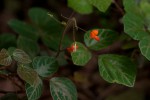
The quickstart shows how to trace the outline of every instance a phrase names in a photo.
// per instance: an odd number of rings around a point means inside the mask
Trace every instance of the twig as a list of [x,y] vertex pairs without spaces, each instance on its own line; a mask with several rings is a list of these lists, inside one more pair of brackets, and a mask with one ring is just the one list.
[[119,6],[115,0],[112,0],[115,5],[122,15],[124,15],[124,13],[123,9]]

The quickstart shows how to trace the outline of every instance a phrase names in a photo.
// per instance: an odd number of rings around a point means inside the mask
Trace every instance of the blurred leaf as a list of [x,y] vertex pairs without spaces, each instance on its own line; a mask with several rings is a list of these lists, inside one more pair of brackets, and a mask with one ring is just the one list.
[[0,48],[7,48],[11,46],[16,46],[16,39],[15,35],[7,33],[3,33],[5,34],[1,34],[0,37]]
[[89,1],[85,0],[68,0],[68,6],[75,10],[76,11],[82,14],[87,14],[92,13],[93,9],[92,5],[87,2]]
[[28,14],[31,19],[38,27],[39,29],[40,27],[40,31],[44,31],[41,33],[46,33],[50,34],[61,33],[62,29],[62,28],[61,24],[56,21],[55,18],[54,16],[53,18],[53,13],[51,17],[47,14],[50,12],[45,9],[41,8],[31,8],[28,13]]
[[147,0],[143,0],[140,2],[140,6],[144,15],[145,15],[145,22],[150,32],[150,12],[149,14],[150,10],[150,2]]
[[87,46],[91,49],[96,50],[100,50],[107,47],[112,44],[114,43],[118,36],[117,33],[111,30],[105,29],[99,29],[98,37],[100,38],[100,41],[97,41],[92,38],[90,38],[90,32],[93,30],[89,30],[89,31],[85,33],[84,37],[84,41]]
[[71,53],[72,59],[74,64],[77,65],[83,66],[87,63],[89,63],[87,62],[91,59],[92,55],[84,45],[78,42],[76,42],[77,47],[78,46],[77,50]]
[[38,44],[34,41],[25,37],[20,36],[17,41],[18,48],[22,49],[23,50],[29,54],[31,58],[32,57],[33,58],[34,57],[38,54],[39,50],[39,48]]
[[16,49],[13,53],[13,58],[20,63],[31,63],[32,61],[28,55],[22,50],[20,49]]
[[141,6],[140,4],[135,1],[137,0],[124,0],[123,3],[124,3],[125,11],[128,12],[124,15],[123,19],[124,27],[124,31],[130,36],[134,39],[136,40],[140,40],[144,37],[150,36],[148,35],[150,34],[146,32],[146,28],[148,24],[146,20],[146,16],[142,10],[144,9],[143,6],[141,10]]
[[36,85],[31,85],[27,83],[25,85],[26,92],[28,99],[29,100],[35,100],[39,99],[42,94],[43,84],[41,79],[39,78],[37,79],[39,80],[37,84],[36,82]]
[[58,64],[55,58],[47,56],[40,56],[38,57],[37,57],[33,59],[33,64],[32,62],[33,66],[33,67],[39,75],[43,77],[47,77],[55,73],[58,69]]
[[18,98],[16,94],[10,93],[5,94],[4,96],[0,97],[0,100],[18,100]]
[[141,51],[142,55],[144,55],[149,61],[150,59],[150,37],[146,37],[142,39],[139,43],[139,47]]
[[38,39],[37,32],[37,30],[33,27],[32,26],[25,23],[16,19],[12,19],[14,20],[10,20],[8,23],[9,26],[17,33],[18,33],[18,34],[31,39],[36,40]]
[[125,85],[131,87],[135,86],[134,85],[136,74],[136,67],[134,63],[128,58],[125,56],[116,55],[112,54],[107,54],[103,55],[100,55],[98,59],[99,71],[101,75],[104,79],[105,80],[111,83],[116,83]]
[[[58,50],[60,41],[62,34],[52,34],[50,35],[44,35],[42,38],[43,43],[48,47],[51,49],[55,50],[56,52]],[[62,49],[68,47],[71,43],[72,41],[66,36],[65,36],[62,42]]]
[[91,4],[96,7],[99,11],[103,12],[107,12],[106,11],[111,4],[112,2],[112,0],[88,0],[90,4]]
[[9,66],[11,64],[12,60],[11,56],[9,55],[7,50],[6,49],[2,49],[0,52],[0,65]]
[[136,1],[138,0],[123,0],[123,3],[125,11],[129,13],[140,14],[142,12],[139,12],[140,10],[138,6],[139,5]]
[[35,71],[31,68],[26,65],[20,64],[18,64],[17,73],[21,79],[22,79],[26,82],[29,83],[29,84],[34,86],[35,84],[36,86],[39,80],[39,78],[37,72]]
[[131,13],[128,13],[124,15],[123,19],[124,27],[124,31],[134,39],[136,40],[140,40],[144,37],[149,36],[149,32],[148,34],[145,30],[145,28],[144,23],[145,25],[144,18],[142,16]]
[[75,86],[72,82],[72,81],[67,78],[59,77],[55,77],[51,79],[50,82],[50,91],[53,98],[53,100],[77,100],[77,91]]

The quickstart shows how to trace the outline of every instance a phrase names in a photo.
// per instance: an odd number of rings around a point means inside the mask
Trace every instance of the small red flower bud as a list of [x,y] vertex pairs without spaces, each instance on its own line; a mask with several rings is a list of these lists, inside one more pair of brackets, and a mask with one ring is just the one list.
[[75,44],[71,45],[73,46],[67,48],[67,51],[71,53],[76,51],[78,48],[79,47]]
[[97,35],[98,35],[98,31],[99,30],[95,29],[91,31],[90,34],[90,38],[95,39],[97,41],[101,40],[100,39]]

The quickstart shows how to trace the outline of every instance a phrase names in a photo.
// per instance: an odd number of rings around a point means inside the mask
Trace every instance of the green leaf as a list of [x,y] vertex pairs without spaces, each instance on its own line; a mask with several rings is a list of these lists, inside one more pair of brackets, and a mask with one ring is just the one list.
[[2,34],[0,36],[0,48],[7,48],[11,46],[16,46],[16,38],[14,34],[6,33]]
[[124,56],[117,55],[111,54],[107,54],[103,55],[100,55],[98,59],[99,70],[100,74],[103,78],[105,80],[111,83],[116,83],[125,85],[131,87],[135,86],[134,85],[136,74],[136,69],[135,65],[128,57]]
[[93,10],[93,8],[91,4],[89,4],[87,0],[68,0],[68,6],[75,10],[76,11],[82,14],[88,14],[92,12]]
[[21,49],[17,49],[15,50],[14,50],[13,54],[13,58],[20,63],[25,63],[23,64],[27,63],[31,63],[32,61],[28,55],[22,50]]
[[99,11],[105,12],[108,8],[112,2],[112,0],[88,0],[90,4],[91,4],[96,7]]
[[150,2],[147,0],[142,0],[140,3],[140,7],[142,11],[145,16],[145,22],[148,29],[150,32],[150,12],[149,14],[150,10]]
[[147,24],[148,20],[146,18],[145,12],[144,8],[143,8],[141,3],[139,4],[140,3],[135,1],[137,0],[123,0],[124,6],[127,13],[125,14],[123,18],[124,28],[125,33],[126,33],[134,39],[136,40],[140,40],[145,37],[150,35],[150,34],[146,32],[146,27],[148,27],[148,22]]
[[146,37],[142,39],[139,43],[139,47],[141,51],[142,55],[144,55],[149,61],[150,59],[150,37]]
[[40,56],[38,57],[37,57],[33,59],[33,64],[32,62],[33,66],[33,67],[39,75],[43,77],[47,77],[55,73],[58,69],[58,64],[55,58],[47,56]]
[[60,77],[55,77],[51,79],[50,82],[50,91],[53,98],[53,100],[77,100],[77,91],[75,86],[72,82],[72,81],[66,78]]
[[37,83],[39,80],[39,78],[37,72],[35,71],[31,68],[26,65],[20,64],[18,64],[17,73],[22,80],[23,78],[23,80],[31,85],[37,85]]
[[[75,42],[78,47],[77,50],[71,53],[72,59],[74,64],[77,65],[83,66],[91,59],[92,55],[84,45],[78,42]],[[74,44],[74,43],[73,42],[73,44]]]
[[139,7],[139,6],[138,2],[135,2],[139,0],[123,0],[123,3],[125,11],[129,13],[140,14],[141,14]]
[[[43,43],[48,47],[51,49],[55,50],[56,52],[58,50],[60,41],[62,34],[52,34],[50,35],[44,35],[42,38]],[[71,43],[72,41],[66,36],[64,36],[64,38],[62,42],[62,49],[68,47]],[[55,45],[54,46],[54,44],[55,44]]]
[[[38,44],[34,41],[25,37],[20,36],[17,41],[18,48],[22,49],[23,50],[29,54],[31,58],[32,57],[33,58],[34,57],[38,54],[39,50],[39,48]],[[28,45],[27,46],[27,44],[28,44]]]
[[31,39],[36,40],[38,39],[37,32],[37,30],[33,27],[32,26],[25,23],[16,19],[12,19],[14,20],[10,20],[8,23],[9,26],[17,33],[18,33],[18,34]]
[[48,14],[50,12],[45,9],[41,8],[31,8],[28,13],[28,14],[31,19],[36,25],[37,27],[38,25],[37,29],[38,27],[41,33],[42,32],[41,34],[42,36],[42,33],[46,33],[50,34],[61,33],[62,29],[62,27],[60,23],[58,23],[55,19],[57,18],[53,17],[53,14],[51,14],[51,18]]
[[92,30],[87,31],[84,36],[84,41],[87,46],[91,49],[96,50],[100,50],[107,47],[112,44],[114,43],[118,36],[117,33],[111,30],[107,29],[98,29],[99,32],[97,36],[100,38],[100,41],[96,41],[95,39],[91,38],[90,37],[90,33]]
[[132,13],[129,13],[125,14],[123,18],[124,28],[125,33],[126,33],[134,39],[136,40],[140,40],[144,37],[149,36],[149,32],[148,34],[145,30],[145,25],[144,18],[142,16]]
[[9,66],[11,64],[12,60],[11,56],[9,55],[7,50],[6,49],[2,49],[0,52],[0,65]]
[[31,85],[27,83],[26,84],[25,86],[26,92],[28,99],[29,100],[35,100],[39,99],[42,94],[43,84],[41,79],[39,77],[38,81],[39,80],[37,84],[35,85]]

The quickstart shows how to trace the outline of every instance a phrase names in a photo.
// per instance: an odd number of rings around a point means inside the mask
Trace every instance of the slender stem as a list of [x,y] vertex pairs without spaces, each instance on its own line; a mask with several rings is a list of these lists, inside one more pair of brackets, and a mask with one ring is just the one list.
[[58,20],[53,16],[53,15],[48,12],[47,14],[58,23],[61,24],[63,24]]
[[76,22],[75,18],[72,18],[73,22],[74,20],[73,27],[73,40],[75,44],[75,34],[76,30],[75,29],[77,25],[76,26]]
[[56,55],[56,57],[58,57],[61,50],[63,39],[67,31],[70,27],[72,23],[72,19],[70,19],[69,21],[68,19],[67,25],[64,30],[62,34],[61,39],[59,45],[58,51]]
[[124,11],[123,10],[118,4],[115,0],[113,0],[113,2],[122,15],[124,15]]

